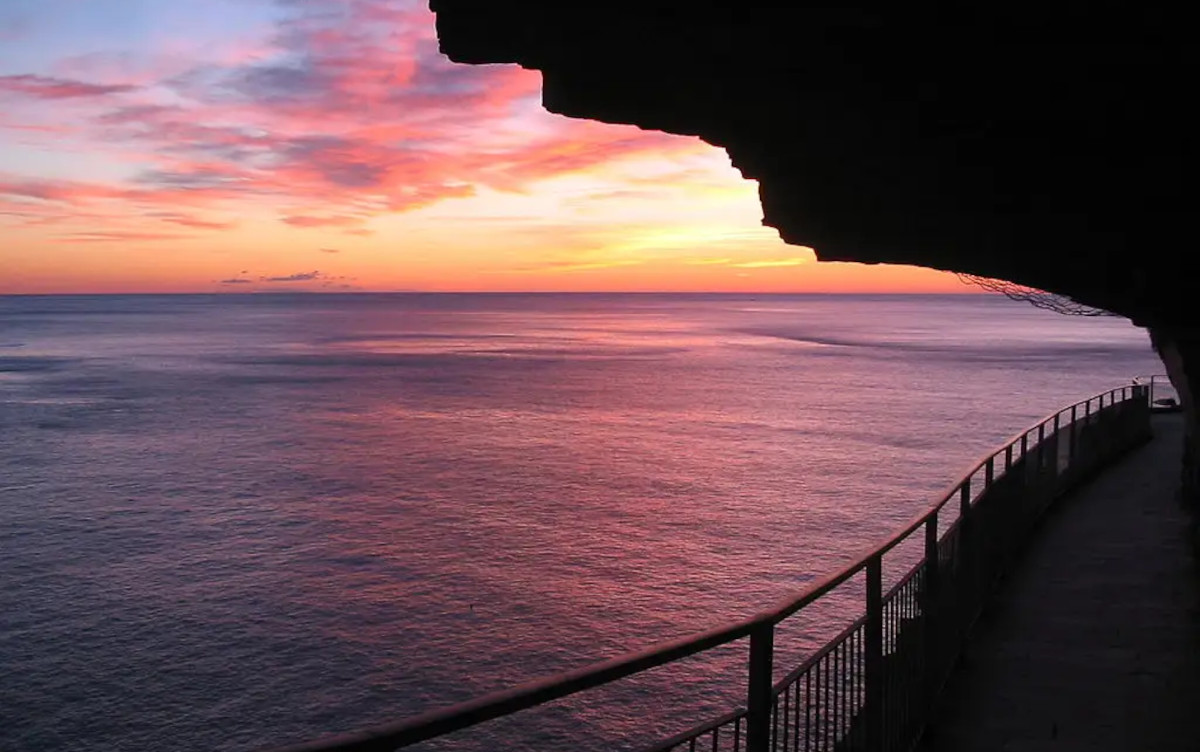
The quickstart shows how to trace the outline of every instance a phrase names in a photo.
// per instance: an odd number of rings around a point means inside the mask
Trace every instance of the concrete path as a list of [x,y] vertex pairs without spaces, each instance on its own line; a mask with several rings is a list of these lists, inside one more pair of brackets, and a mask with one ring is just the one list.
[[1200,575],[1188,533],[1190,515],[1176,500],[1182,425],[1178,415],[1154,416],[1155,439],[1054,507],[974,628],[965,659],[949,682],[929,734],[919,749],[925,752],[976,752],[984,750],[1020,750],[1026,752],[1200,752]]

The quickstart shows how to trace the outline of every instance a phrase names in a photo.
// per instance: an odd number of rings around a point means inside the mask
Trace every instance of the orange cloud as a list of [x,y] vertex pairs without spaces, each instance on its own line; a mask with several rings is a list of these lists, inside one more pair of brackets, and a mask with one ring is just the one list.
[[237,226],[237,222],[227,221],[217,221],[201,219],[191,215],[169,212],[151,213],[150,217],[155,215],[163,221],[194,229],[215,230],[228,230]]
[[93,231],[76,233],[60,236],[60,241],[68,243],[96,243],[119,242],[157,241],[180,240],[190,238],[191,236],[177,234],[136,231]]
[[303,228],[348,226],[359,225],[364,221],[361,217],[345,216],[321,216],[291,215],[280,218],[282,222],[297,227]]

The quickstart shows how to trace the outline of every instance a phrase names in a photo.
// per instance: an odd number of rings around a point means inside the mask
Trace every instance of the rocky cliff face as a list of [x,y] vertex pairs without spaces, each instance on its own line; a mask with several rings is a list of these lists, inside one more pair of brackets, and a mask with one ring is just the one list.
[[514,62],[543,72],[546,109],[567,115],[694,135],[725,149],[745,176],[759,181],[764,218],[787,242],[812,246],[820,259],[912,264],[1011,280],[1124,315],[1150,328],[1196,429],[1192,396],[1199,391],[1200,317],[1185,251],[1184,171],[1192,125],[1183,21],[1148,3],[971,4],[951,8],[905,4],[767,4],[648,0],[636,4],[539,2],[534,0],[431,0],[443,53],[463,63]]

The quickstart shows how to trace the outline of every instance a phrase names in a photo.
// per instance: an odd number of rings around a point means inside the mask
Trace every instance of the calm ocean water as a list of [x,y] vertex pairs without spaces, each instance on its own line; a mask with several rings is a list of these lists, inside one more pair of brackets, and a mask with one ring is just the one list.
[[[1123,320],[1067,317],[989,296],[401,295],[0,297],[0,751],[9,752],[88,750],[249,750],[382,723],[751,614],[844,562],[924,508],[981,453],[1063,404],[1161,369],[1144,332]],[[743,647],[494,724],[428,749],[633,749],[741,702]],[[798,656],[828,627],[819,615],[797,626],[780,653]]]

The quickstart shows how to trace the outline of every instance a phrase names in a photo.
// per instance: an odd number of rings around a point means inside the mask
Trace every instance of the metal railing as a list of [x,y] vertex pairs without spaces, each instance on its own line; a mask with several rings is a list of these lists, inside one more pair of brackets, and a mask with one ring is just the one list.
[[1155,374],[1147,376],[1139,376],[1134,379],[1134,384],[1145,384],[1149,390],[1149,401],[1152,411],[1169,412],[1180,410],[1181,406],[1178,393],[1167,375],[1161,374]]
[[[747,638],[749,645],[746,705],[651,747],[647,752],[710,750],[717,752],[881,752],[909,750],[921,734],[935,700],[990,589],[1049,503],[1122,453],[1150,438],[1150,385],[1136,384],[1108,391],[1059,410],[981,459],[929,509],[846,567],[819,580],[802,593],[758,615],[605,662],[536,681],[387,726],[288,748],[287,752],[384,752],[452,733]],[[780,680],[774,682],[776,626],[858,577],[864,581],[863,612],[845,616],[843,631]],[[883,582],[884,557],[900,558],[908,572],[886,591]],[[920,547],[919,559],[912,565],[897,552],[906,541]]]

